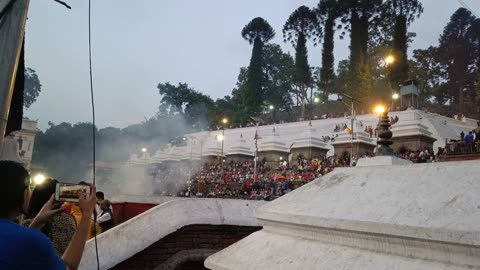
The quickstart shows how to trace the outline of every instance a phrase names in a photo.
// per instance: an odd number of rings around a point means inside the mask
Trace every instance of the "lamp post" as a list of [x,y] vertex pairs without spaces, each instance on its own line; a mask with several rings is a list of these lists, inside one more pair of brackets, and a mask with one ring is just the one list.
[[[352,168],[353,164],[353,150],[354,132],[354,121],[356,116],[354,115],[356,114],[355,112],[354,103],[355,101],[360,103],[361,102],[351,96],[346,94],[342,94],[345,96],[351,99],[351,148],[350,165]],[[344,103],[345,104],[348,106],[348,104]]]
[[217,136],[217,140],[222,142],[221,151],[221,161],[223,165],[223,160],[224,144],[224,138],[225,126],[228,122],[228,120],[227,118],[223,118],[221,122],[222,122],[222,134]]
[[146,156],[147,148],[143,147],[141,150],[143,154],[144,158],[144,163],[147,164],[146,160]]
[[392,105],[392,109],[391,111],[395,110],[394,109],[394,105],[396,101],[399,97],[399,94],[398,93],[394,93],[392,96],[392,103],[391,107]]
[[391,85],[391,72],[389,66],[393,63],[395,62],[395,58],[391,55],[388,55],[384,60],[387,71],[387,77],[388,85],[391,91],[391,111],[393,111],[394,101],[394,100],[398,98],[398,94],[394,93],[394,91]]
[[272,115],[272,120],[273,124],[275,123],[274,110],[275,109],[274,105],[269,105],[269,107],[268,107]]

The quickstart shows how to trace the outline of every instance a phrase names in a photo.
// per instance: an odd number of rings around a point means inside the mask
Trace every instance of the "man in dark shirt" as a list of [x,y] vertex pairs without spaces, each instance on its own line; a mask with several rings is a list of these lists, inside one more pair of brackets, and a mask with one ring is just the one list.
[[[27,171],[21,164],[11,161],[0,161],[0,183],[2,183],[0,190],[0,269],[7,270],[28,269],[45,270],[55,269],[53,270],[77,269],[81,259],[89,229],[90,218],[95,207],[95,196],[91,196],[87,199],[85,194],[80,195],[79,204],[83,214],[82,219],[69,245],[61,258],[56,253],[51,242],[40,230],[52,216],[59,213],[65,209],[54,209],[54,198],[53,194],[49,201],[43,207],[31,223],[30,228],[23,227],[12,222],[14,219],[28,208],[30,197],[30,177]],[[92,195],[97,191],[94,186],[91,186]]]

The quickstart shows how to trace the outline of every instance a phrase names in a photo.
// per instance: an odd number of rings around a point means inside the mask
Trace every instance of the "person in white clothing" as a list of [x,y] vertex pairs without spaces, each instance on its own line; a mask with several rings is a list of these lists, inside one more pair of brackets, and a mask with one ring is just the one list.
[[104,200],[100,202],[100,207],[101,211],[97,219],[97,221],[100,225],[102,228],[102,232],[104,232],[108,230],[114,226],[113,215],[110,209],[112,203],[108,200]]

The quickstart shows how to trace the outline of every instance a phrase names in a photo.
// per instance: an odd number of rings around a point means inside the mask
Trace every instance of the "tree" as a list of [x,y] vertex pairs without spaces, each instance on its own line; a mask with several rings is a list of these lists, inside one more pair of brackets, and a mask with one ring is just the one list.
[[[361,101],[363,107],[367,107],[371,101],[372,85],[369,62],[368,61],[368,45],[370,37],[369,33],[372,32],[373,27],[377,25],[376,21],[380,20],[380,15],[382,0],[347,0],[342,2],[341,10],[342,14],[341,21],[343,25],[343,30],[350,30],[350,66],[349,68],[350,78],[348,86],[348,92],[355,98]],[[341,33],[341,37],[345,36],[345,31]]]
[[189,124],[201,126],[206,126],[209,121],[209,115],[214,105],[213,100],[208,96],[199,92],[196,90],[191,88],[185,83],[179,83],[178,86],[173,85],[167,82],[168,83],[160,83],[158,86],[159,92],[162,97],[160,106],[159,107],[159,111],[161,115],[176,114],[178,113],[183,115]]
[[266,101],[274,106],[275,111],[285,111],[289,114],[293,103],[291,95],[294,87],[294,77],[295,67],[293,58],[288,54],[284,53],[278,44],[269,44],[265,46],[264,53],[265,57],[264,58],[263,72],[265,75],[265,85]]
[[[292,103],[291,95],[293,94],[295,85],[294,78],[294,59],[288,54],[283,52],[281,48],[278,44],[266,44],[263,50],[263,62],[261,67],[263,76],[262,90],[265,94],[264,104],[273,105],[276,111],[285,111],[290,114]],[[222,99],[217,100],[217,110],[224,110],[229,112],[228,115],[236,115],[235,119],[239,125],[249,121],[250,114],[245,112],[243,104],[243,96],[247,87],[247,80],[248,68],[242,67],[239,74],[236,87],[232,92],[232,98],[228,96]]]
[[306,6],[301,6],[290,15],[283,28],[283,34],[285,42],[290,41],[295,48],[295,80],[300,91],[302,104],[301,117],[305,119],[305,108],[306,90],[313,80],[308,61],[308,51],[306,45],[307,39],[312,38],[315,46],[316,44],[317,38],[321,36],[322,34],[318,19],[315,12]]
[[[394,62],[389,65],[390,83],[396,89],[400,83],[408,79],[409,69],[407,53],[409,36],[407,31],[408,27],[414,20],[420,16],[423,11],[423,6],[419,0],[387,0],[383,5],[382,23],[386,24],[387,32],[392,32],[391,53],[395,60]],[[388,27],[391,27],[393,24],[393,31],[388,31]]]
[[436,47],[431,46],[426,49],[418,49],[413,51],[413,61],[411,61],[409,77],[415,79],[418,83],[418,87],[420,91],[419,101],[425,103],[430,97],[435,96],[435,102],[439,105],[446,105],[446,99],[440,91],[440,87],[442,83],[442,68],[437,60],[438,50]]
[[262,72],[263,50],[264,43],[268,42],[275,36],[275,32],[266,20],[258,16],[251,21],[243,28],[241,33],[243,38],[253,45],[252,54],[248,71],[248,84],[244,96],[248,114],[253,114],[259,112],[262,102],[263,104],[264,93],[262,90],[263,76]]
[[438,61],[445,67],[447,84],[449,89],[457,92],[456,98],[452,92],[451,95],[456,107],[456,111],[460,114],[465,114],[465,109],[464,105],[465,99],[465,95],[470,98],[474,98],[475,92],[475,87],[474,83],[476,78],[476,74],[474,68],[477,57],[475,47],[469,35],[469,30],[475,19],[471,12],[464,8],[459,8],[451,17],[450,21],[446,26],[439,40],[438,57]]
[[42,86],[39,79],[37,73],[36,75],[36,71],[30,68],[26,68],[24,74],[25,78],[24,89],[24,105],[27,109],[35,102],[41,91]]
[[324,28],[322,56],[322,65],[320,70],[319,87],[325,96],[328,97],[333,90],[335,78],[334,65],[334,53],[333,55],[334,45],[335,23],[336,19],[340,17],[341,13],[339,0],[321,0],[318,5],[316,11],[319,19]]

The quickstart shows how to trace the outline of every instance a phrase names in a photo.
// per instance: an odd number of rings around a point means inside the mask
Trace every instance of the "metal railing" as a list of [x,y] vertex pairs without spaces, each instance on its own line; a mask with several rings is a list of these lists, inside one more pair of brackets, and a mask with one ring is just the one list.
[[476,141],[471,144],[468,144],[464,142],[453,142],[447,143],[446,148],[445,146],[447,155],[461,155],[476,154],[480,154],[480,141]]

